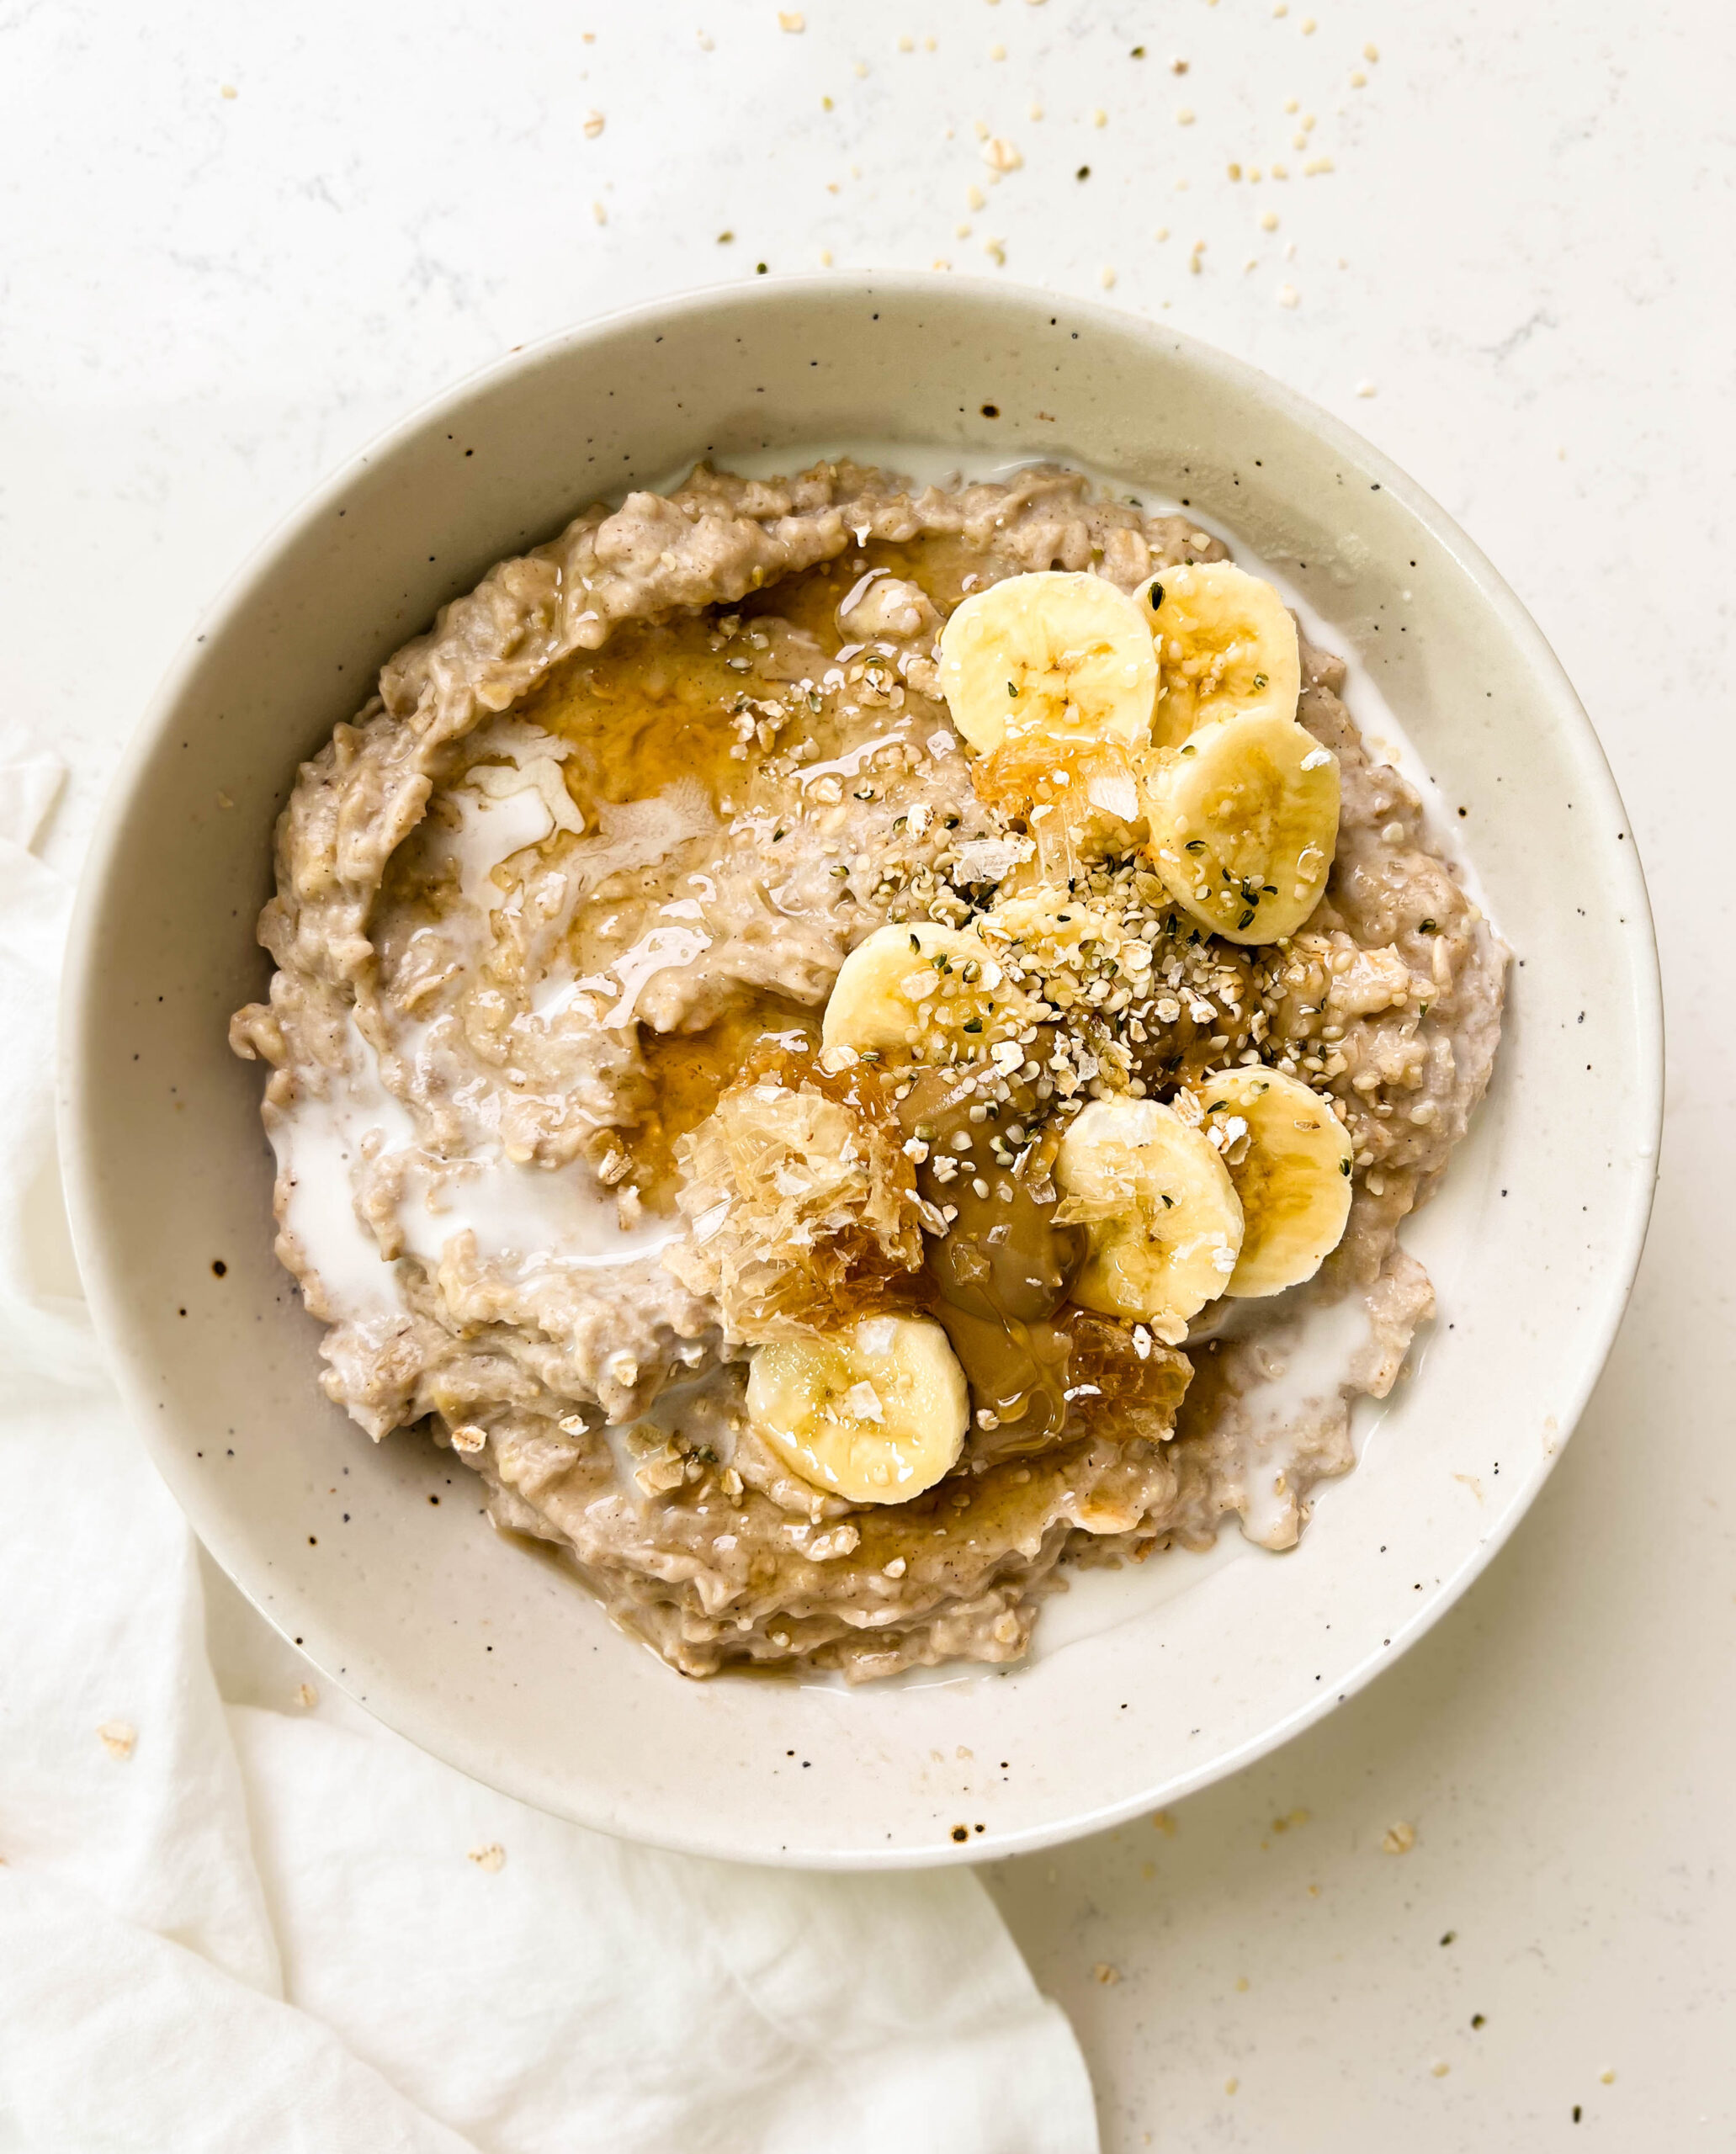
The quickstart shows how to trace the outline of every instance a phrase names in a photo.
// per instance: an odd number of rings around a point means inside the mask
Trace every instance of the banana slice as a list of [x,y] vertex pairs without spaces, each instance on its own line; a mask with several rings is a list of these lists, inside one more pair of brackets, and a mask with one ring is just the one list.
[[1113,584],[1088,573],[1043,571],[1011,577],[966,597],[951,614],[939,640],[942,688],[958,731],[979,755],[1024,744],[1053,751],[1096,743],[1144,744],[1149,740],[1158,677],[1157,661],[1150,632],[1139,607]]
[[751,1362],[746,1390],[747,1411],[756,1429],[792,1472],[813,1487],[858,1503],[895,1504],[914,1498],[941,1479],[958,1461],[969,1424],[969,1396],[965,1376],[941,1325],[928,1318],[872,1317],[826,1337],[777,1341],[760,1346]]
[[1152,634],[1160,669],[1154,735],[1160,746],[1177,746],[1202,724],[1253,706],[1274,709],[1285,718],[1294,717],[1301,687],[1298,636],[1293,618],[1274,586],[1228,562],[1184,565],[1160,571],[1134,592]]
[[1342,1238],[1351,1207],[1353,1149],[1348,1135],[1330,1104],[1298,1080],[1276,1070],[1249,1066],[1204,1074],[1190,1090],[1203,1110],[1203,1129],[1225,1163],[1244,1210],[1245,1230],[1239,1260],[1224,1292],[1233,1297],[1256,1297],[1275,1294],[1311,1276]]
[[876,1053],[887,1061],[933,1063],[974,1058],[1034,1019],[1033,1000],[1007,979],[1003,966],[974,931],[927,922],[889,924],[873,931],[846,959],[836,978],[822,1019],[822,1048],[850,1048],[860,1054]]
[[1126,1096],[1086,1106],[1062,1138],[1054,1172],[1064,1196],[1054,1216],[1059,1223],[1080,1223],[1087,1228],[1088,1254],[1071,1291],[1075,1302],[1103,1313],[1145,1320],[1166,1344],[1180,1344],[1188,1319],[1224,1292],[1235,1269],[1244,1237],[1243,1211],[1229,1170],[1208,1138],[1165,1104]]
[[1202,926],[1234,943],[1266,943],[1294,932],[1313,911],[1326,884],[1335,848],[1340,808],[1338,761],[1295,720],[1272,709],[1250,709],[1218,719],[1199,729],[1177,750],[1162,751],[1145,767],[1144,804],[1149,825],[1149,849],[1157,872],[1176,902]]

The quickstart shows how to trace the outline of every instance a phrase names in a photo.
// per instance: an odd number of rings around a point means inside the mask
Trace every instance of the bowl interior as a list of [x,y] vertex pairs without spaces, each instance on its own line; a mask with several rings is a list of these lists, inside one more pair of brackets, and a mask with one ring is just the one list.
[[[157,1461],[220,1563],[326,1674],[418,1743],[508,1792],[612,1832],[719,1855],[831,1865],[973,1859],[1107,1824],[1243,1764],[1343,1697],[1441,1613],[1522,1512],[1571,1427],[1619,1318],[1649,1206],[1659,1110],[1658,988],[1643,884],[1619,801],[1573,692],[1519,605],[1446,517],[1365,444],[1260,376],[1166,330],[1008,289],[907,277],[755,285],[640,310],[513,358],[397,429],[289,520],[224,597],[165,686],[122,771],[90,864],[68,963],[62,1131],[75,1233],[98,1320]],[[271,1254],[271,1163],[257,1117],[261,1074],[228,1054],[226,1021],[268,977],[253,923],[270,887],[270,830],[302,758],[364,700],[379,664],[498,558],[548,536],[576,510],[703,454],[720,461],[799,441],[916,443],[979,468],[1033,453],[1070,458],[1183,499],[1282,569],[1369,670],[1439,783],[1516,958],[1508,1030],[1493,1092],[1440,1197],[1405,1237],[1433,1271],[1442,1308],[1356,1473],[1329,1491],[1296,1552],[1223,1562],[1162,1556],[1180,1592],[1128,1594],[1127,1617],[1049,1647],[1024,1669],[863,1690],[766,1681],[683,1682],[614,1631],[568,1576],[486,1528],[475,1483],[445,1454],[402,1434],[375,1447],[318,1391],[317,1329]]]

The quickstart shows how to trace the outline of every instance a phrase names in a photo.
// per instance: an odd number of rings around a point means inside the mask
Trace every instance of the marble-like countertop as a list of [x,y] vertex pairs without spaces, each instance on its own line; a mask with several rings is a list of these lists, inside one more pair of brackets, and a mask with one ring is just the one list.
[[[1736,1878],[1729,1867],[1736,1600],[1729,1262],[1732,1111],[1729,487],[1732,20],[1707,0],[1409,7],[1396,0],[893,1],[870,9],[810,0],[797,31],[769,4],[360,8],[316,0],[289,12],[170,0],[147,13],[67,1],[1,9],[0,583],[8,676],[0,729],[56,735],[77,775],[50,835],[50,857],[76,862],[106,764],[196,612],[275,516],[379,425],[472,366],[590,312],[695,283],[823,265],[969,268],[1158,313],[1271,370],[1368,432],[1466,524],[1534,611],[1581,690],[1622,786],[1653,884],[1674,1048],[1663,1185],[1635,1302],[1592,1407],[1534,1512],[1484,1578],[1419,1648],[1319,1728],[1171,1816],[986,1873],[1039,1978],[1073,2013],[1097,2081],[1107,2146],[1282,2149],[1728,2146],[1736,2136]],[[992,174],[981,130],[1020,160]],[[219,1658],[242,1669],[249,1647],[235,1629]]]

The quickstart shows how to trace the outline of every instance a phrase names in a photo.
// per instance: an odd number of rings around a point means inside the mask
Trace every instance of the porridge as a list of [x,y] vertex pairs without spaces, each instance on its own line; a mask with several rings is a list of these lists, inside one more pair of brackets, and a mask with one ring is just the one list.
[[1351,1404],[1389,1390],[1433,1296],[1397,1231],[1442,1170],[1486,1085],[1500,1027],[1505,953],[1428,831],[1415,789],[1369,752],[1340,697],[1343,662],[1304,641],[1278,596],[1183,516],[1150,514],[1053,466],[1001,483],[925,488],[843,462],[771,481],[698,470],[679,491],[587,511],[549,545],[501,565],[384,667],[376,696],[304,767],[277,832],[277,889],[259,926],[276,966],[268,998],[232,1021],[236,1051],[265,1062],[280,1255],[326,1331],[324,1387],[373,1437],[416,1426],[480,1475],[496,1526],[555,1545],[618,1622],[690,1676],[751,1664],[881,1677],[916,1664],[1018,1658],[1063,1567],[1208,1545],[1228,1513],[1270,1548],[1296,1541],[1315,1483],[1351,1466]]

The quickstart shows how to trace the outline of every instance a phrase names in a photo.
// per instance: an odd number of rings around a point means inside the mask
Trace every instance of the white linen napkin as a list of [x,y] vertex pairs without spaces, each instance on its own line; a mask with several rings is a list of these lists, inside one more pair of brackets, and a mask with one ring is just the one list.
[[30,851],[60,788],[59,762],[0,736],[0,2149],[54,2154],[174,2149],[176,2154],[1089,2154],[1097,2143],[1089,2081],[1066,2019],[1038,1994],[980,1883],[966,1871],[847,1877],[767,1871],[663,1854],[589,1833],[498,1796],[421,1753],[344,1701],[225,1706],[211,1668],[196,1543],[121,1415],[79,1300],[59,1196],[50,1104],[55,993],[70,892]]

